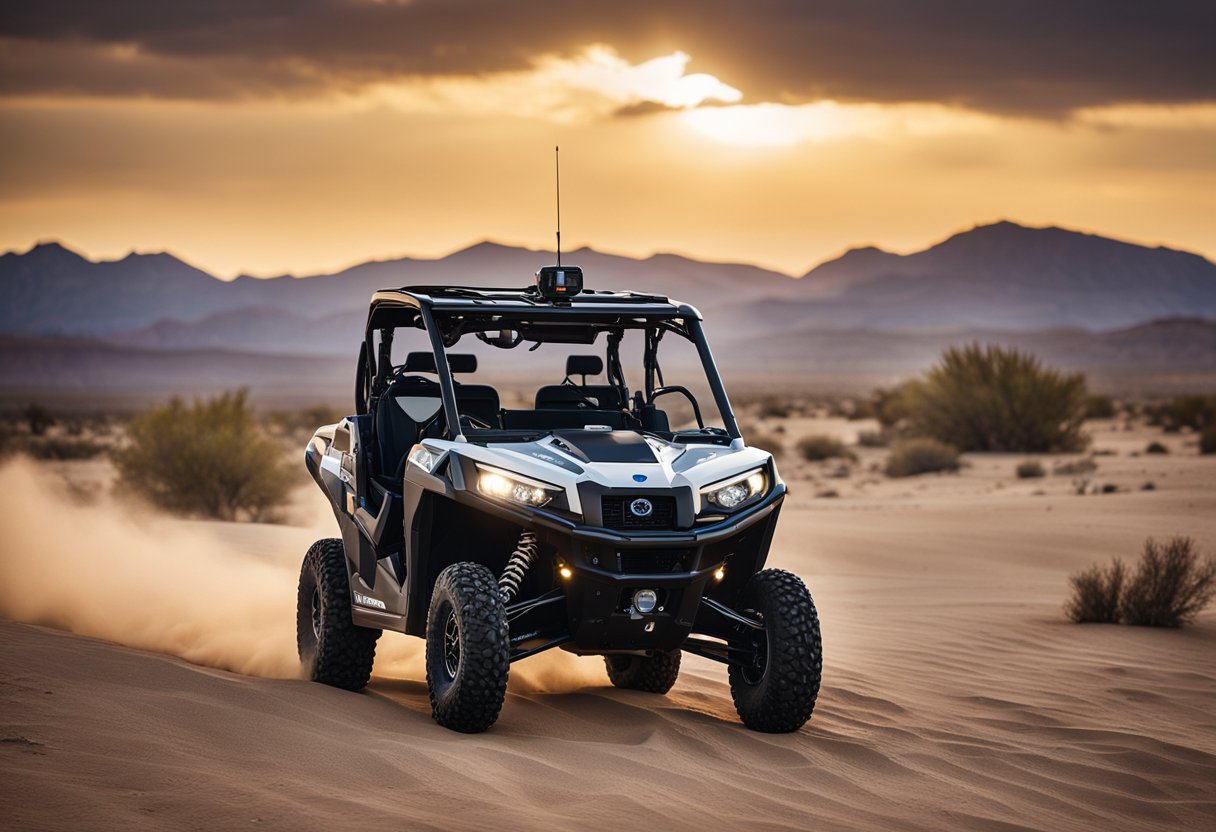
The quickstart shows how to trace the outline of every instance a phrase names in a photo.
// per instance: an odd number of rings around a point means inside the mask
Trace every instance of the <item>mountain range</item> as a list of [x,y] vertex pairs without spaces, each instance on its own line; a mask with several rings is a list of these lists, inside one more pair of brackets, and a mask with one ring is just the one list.
[[[1064,366],[1103,371],[1124,367],[1143,372],[1216,370],[1216,265],[1195,253],[1134,244],[1054,227],[1036,228],[1000,221],[963,231],[920,251],[903,255],[872,247],[855,248],[796,277],[745,264],[707,263],[669,253],[638,259],[583,249],[565,255],[584,268],[590,288],[622,288],[665,294],[694,304],[704,312],[724,366],[825,373],[914,372],[931,362],[943,345],[968,340],[1018,345]],[[102,388],[117,366],[144,367],[150,389],[171,389],[177,376],[188,390],[225,381],[225,372],[202,373],[209,361],[227,366],[238,355],[263,356],[247,366],[266,369],[247,382],[257,386],[293,361],[333,360],[335,369],[352,362],[371,293],[382,287],[437,283],[500,287],[528,285],[535,269],[553,259],[551,253],[484,242],[441,258],[370,261],[333,274],[221,280],[167,253],[131,254],[119,260],[93,261],[55,241],[0,256],[0,381],[6,389],[87,388],[89,379],[69,371],[73,351],[110,356],[105,367],[86,360]],[[120,374],[109,386],[139,385],[140,373]],[[58,359],[34,372],[39,347]]]

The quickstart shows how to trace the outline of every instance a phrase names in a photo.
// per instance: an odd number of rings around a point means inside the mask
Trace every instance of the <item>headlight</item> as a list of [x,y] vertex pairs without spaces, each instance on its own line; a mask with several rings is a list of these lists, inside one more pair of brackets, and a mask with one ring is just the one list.
[[757,469],[727,480],[714,484],[702,490],[701,494],[705,501],[720,509],[732,510],[766,493],[768,488],[768,480],[764,469]]
[[543,506],[551,500],[559,490],[553,486],[515,474],[496,469],[478,465],[478,489],[482,494],[497,499],[506,500],[528,506]]

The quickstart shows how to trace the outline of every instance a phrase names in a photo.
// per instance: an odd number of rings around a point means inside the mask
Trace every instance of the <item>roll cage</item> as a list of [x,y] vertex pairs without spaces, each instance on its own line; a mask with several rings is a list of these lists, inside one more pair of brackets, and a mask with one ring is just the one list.
[[631,329],[645,331],[643,402],[653,402],[656,395],[674,391],[689,397],[699,423],[702,419],[695,399],[684,387],[665,386],[657,355],[660,340],[670,331],[694,344],[709,387],[722,420],[726,439],[732,443],[743,440],[702,326],[702,315],[692,306],[659,296],[629,292],[588,291],[559,303],[545,300],[533,289],[516,290],[466,287],[421,286],[377,291],[373,296],[359,358],[356,386],[356,413],[368,415],[393,376],[391,353],[394,330],[416,328],[426,331],[433,354],[448,438],[467,442],[457,402],[455,382],[446,350],[467,333],[493,343],[489,334],[510,331],[519,335],[512,348],[523,342],[590,344],[602,333],[608,333],[607,374],[609,383],[620,390],[624,402],[626,389],[618,348],[625,331]]

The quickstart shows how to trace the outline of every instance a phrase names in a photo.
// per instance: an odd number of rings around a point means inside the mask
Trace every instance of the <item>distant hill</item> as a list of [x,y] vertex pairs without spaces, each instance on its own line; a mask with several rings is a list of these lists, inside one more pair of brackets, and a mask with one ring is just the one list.
[[[552,254],[485,242],[436,260],[405,259],[367,262],[334,274],[305,277],[283,276],[265,279],[243,276],[226,283],[167,254],[132,254],[118,261],[91,261],[58,243],[44,243],[22,254],[10,252],[0,256],[0,334],[104,335],[131,333],[159,326],[163,338],[190,346],[190,336],[171,336],[167,330],[175,325],[194,325],[209,317],[222,322],[222,313],[274,310],[308,322],[342,311],[364,312],[371,294],[379,288],[440,283],[475,286],[522,287],[529,284],[536,269],[552,261]],[[641,260],[582,249],[567,254],[567,262],[578,262],[587,270],[589,288],[617,287],[664,293],[695,303],[694,296],[714,304],[791,295],[799,290],[797,282],[788,276],[749,265],[703,263],[674,255],[658,255]],[[238,340],[232,347],[248,346]]]
[[[1002,222],[961,232],[923,251],[901,256],[874,248],[856,249],[812,269],[801,280],[749,265],[708,263],[666,253],[639,260],[582,249],[566,256],[586,268],[589,286],[665,293],[713,312],[716,326],[756,333],[809,328],[935,331],[971,328],[1029,331],[1060,327],[1100,330],[1183,316],[1216,319],[1216,265],[1198,255],[1164,248],[1152,248],[1057,228],[1033,228]],[[357,320],[372,292],[382,287],[432,283],[504,287],[527,285],[534,270],[552,259],[550,253],[486,242],[440,258],[372,261],[329,275],[222,281],[167,254],[132,254],[120,260],[93,262],[55,242],[0,256],[0,334],[116,335],[121,343],[172,348],[226,347],[275,352],[269,333],[324,319]],[[287,337],[281,349],[294,352],[300,345]],[[313,332],[314,349],[328,349],[337,342],[318,343]],[[268,331],[253,324],[259,319],[273,324]]]
[[855,249],[808,272],[800,281],[805,290],[796,302],[759,301],[743,314],[750,328],[820,327],[895,330],[934,330],[973,327],[989,329],[1034,330],[1051,327],[1077,327],[1094,330],[1122,327],[1157,319],[1186,316],[1216,319],[1216,265],[1195,254],[1164,248],[1152,248],[1057,228],[1029,228],[1006,221],[967,230],[920,252],[901,256],[873,248]]
[[[582,249],[566,256],[586,268],[589,288],[624,288],[669,295],[696,305],[706,314],[716,353],[733,378],[748,382],[776,374],[797,384],[814,377],[859,385],[860,378],[905,376],[929,366],[945,345],[974,341],[1019,346],[1058,366],[1107,373],[1212,375],[1216,360],[1216,265],[1193,253],[1142,246],[1056,228],[1030,228],[1003,221],[961,232],[920,252],[902,255],[871,247],[854,249],[795,278],[749,265],[706,263],[667,253],[640,260]],[[331,275],[222,281],[168,254],[132,254],[119,260],[94,262],[56,242],[0,256],[0,393],[12,396],[26,390],[199,392],[240,385],[310,396],[340,387],[345,395],[370,296],[378,288],[416,284],[523,286],[551,254],[486,242],[441,258],[370,261]]]

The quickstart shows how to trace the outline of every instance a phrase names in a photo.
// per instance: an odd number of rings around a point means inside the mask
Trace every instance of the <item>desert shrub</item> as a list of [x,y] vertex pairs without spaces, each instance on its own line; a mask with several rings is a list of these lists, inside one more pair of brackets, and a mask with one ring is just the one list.
[[1023,479],[1040,478],[1046,476],[1046,471],[1041,463],[1036,460],[1028,460],[1019,464],[1016,468],[1016,474],[1019,479]]
[[23,450],[32,457],[39,460],[68,461],[93,459],[108,450],[106,445],[87,438],[67,437],[52,437],[36,437],[23,446]]
[[775,433],[766,432],[760,429],[753,429],[746,432],[747,445],[767,451],[776,458],[780,458],[784,452],[784,445],[780,437]]
[[1147,406],[1145,410],[1150,425],[1158,426],[1169,432],[1176,432],[1186,427],[1199,431],[1209,426],[1216,425],[1216,395],[1181,395],[1162,403],[1157,403]]
[[860,431],[858,435],[857,442],[858,446],[863,447],[876,448],[887,447],[890,441],[890,436],[888,432],[884,430],[879,430],[875,431]]
[[1075,451],[1085,446],[1086,439],[1081,430],[1085,414],[1086,383],[1082,374],[1066,374],[1044,368],[1035,357],[1010,348],[972,346],[946,349],[940,362],[923,377],[904,386],[889,407],[903,414],[905,434],[933,438],[966,451],[988,451],[1034,453]]
[[851,420],[876,419],[878,414],[875,404],[871,399],[854,399],[849,402],[847,410],[847,418]]
[[1079,623],[1118,623],[1120,616],[1119,610],[1122,591],[1126,576],[1126,570],[1122,560],[1115,558],[1105,570],[1096,564],[1070,577],[1072,595],[1065,605],[1066,615],[1073,621]]
[[1072,460],[1068,460],[1056,463],[1052,468],[1052,474],[1059,476],[1079,476],[1094,473],[1097,469],[1098,465],[1095,459],[1088,456]]
[[885,473],[891,477],[906,477],[928,473],[957,471],[960,466],[958,451],[952,446],[934,439],[926,438],[914,438],[897,442],[893,447],[886,462]]
[[1216,453],[1216,424],[1206,428],[1201,432],[1199,440],[1199,452],[1204,455]]
[[57,422],[52,412],[44,406],[36,403],[30,403],[22,412],[21,417],[26,424],[30,434],[37,436],[41,436],[52,426]]
[[1153,440],[1146,448],[1144,453],[1149,454],[1168,454],[1169,452],[1167,447],[1161,443]]
[[816,434],[803,437],[797,444],[798,453],[807,461],[821,461],[831,459],[844,459],[855,460],[856,456],[844,444],[841,440],[826,435]]
[[1084,404],[1086,419],[1107,419],[1114,418],[1116,411],[1114,400],[1110,396],[1102,394],[1091,394],[1086,396]]
[[889,431],[898,427],[908,419],[908,397],[909,390],[916,382],[905,382],[904,384],[892,389],[886,389],[882,388],[875,390],[871,397],[872,407],[875,417],[885,429]]
[[784,419],[792,415],[793,409],[793,402],[787,398],[776,396],[765,396],[756,401],[755,407],[758,419]]
[[179,513],[229,520],[244,516],[258,521],[286,501],[291,482],[284,455],[279,446],[260,429],[243,390],[187,405],[176,398],[133,419],[128,428],[129,443],[113,455],[123,485],[163,508]]
[[1200,560],[1194,541],[1190,537],[1175,536],[1160,544],[1152,539],[1146,540],[1136,571],[1125,584],[1120,602],[1120,616],[1125,623],[1142,626],[1177,627],[1189,622],[1216,597],[1216,559]]

